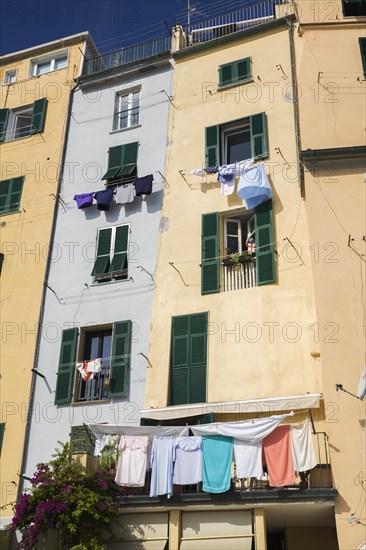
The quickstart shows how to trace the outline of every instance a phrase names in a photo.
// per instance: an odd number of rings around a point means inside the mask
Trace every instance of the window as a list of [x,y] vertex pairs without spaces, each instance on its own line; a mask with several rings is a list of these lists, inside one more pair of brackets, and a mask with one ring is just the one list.
[[11,84],[16,82],[17,69],[12,69],[5,71],[4,79],[3,83],[6,84]]
[[18,177],[0,181],[0,215],[9,214],[19,212],[20,208],[21,197],[23,188],[24,180],[24,176]]
[[255,159],[266,158],[268,154],[267,122],[265,113],[261,113],[245,118],[219,125],[206,127],[205,131],[206,167],[212,167],[227,164],[247,159],[252,157]]
[[361,55],[362,64],[363,70],[363,76],[365,80],[366,78],[366,38],[362,37],[364,38],[359,38],[360,51]]
[[342,4],[343,14],[345,16],[366,16],[366,0],[342,0]]
[[30,67],[30,72],[29,76],[40,76],[49,72],[61,69],[66,68],[68,64],[68,54],[67,50],[65,50],[56,54],[48,54],[31,60]]
[[98,229],[97,249],[95,261],[91,275],[93,276],[96,282],[105,282],[113,280],[123,280],[128,278],[128,251],[129,229],[130,225],[124,225],[106,228]]
[[[116,397],[126,397],[128,389],[128,375],[130,363],[130,353],[132,324],[130,320],[114,322],[112,328],[105,328],[89,330],[82,329],[80,339],[78,328],[67,329],[63,331],[60,352],[56,387],[55,404],[64,404],[81,401],[87,402]],[[86,382],[82,381],[80,373],[76,369],[76,361],[83,362],[102,355],[102,368],[100,373],[96,374]]]
[[0,423],[0,456],[1,454],[1,453],[3,442],[5,430],[5,423]]
[[140,90],[135,90],[128,93],[121,93],[116,95],[115,113],[113,129],[116,130],[128,128],[135,126],[139,124],[140,100]]
[[103,180],[107,180],[107,184],[112,183],[110,184],[123,183],[126,179],[137,175],[137,166],[138,142],[135,142],[114,147],[109,149],[108,167],[107,171],[102,178]]
[[251,63],[251,58],[246,58],[239,60],[225,64],[219,66],[219,88],[248,81],[252,80]]
[[92,432],[88,428],[85,424],[84,425],[71,427],[70,442],[70,450],[71,454],[88,454],[93,455],[94,451],[96,438]]
[[206,376],[207,354],[207,333],[208,313],[195,314],[173,317],[172,322],[171,351],[171,374],[170,405],[174,405],[205,402],[206,400]]
[[0,142],[9,141],[25,137],[39,133],[43,133],[44,129],[47,106],[47,99],[43,98],[34,102],[33,104],[16,109],[0,109]]
[[[245,211],[240,215],[227,218],[222,217],[220,226],[220,216],[218,212],[202,214],[202,247],[201,270],[201,294],[208,294],[220,292],[221,288],[225,291],[242,289],[271,283],[275,282],[274,235],[272,217],[272,200],[268,200],[257,207],[252,211]],[[234,259],[226,257],[235,254]],[[224,235],[222,241],[220,235]]]
[[112,329],[101,330],[85,333],[84,350],[82,354],[82,361],[89,361],[100,358],[102,359],[102,365],[100,373],[95,373],[93,378],[85,382],[79,374],[77,377],[77,381],[74,401],[91,401],[107,399],[108,395],[110,364],[112,336]]

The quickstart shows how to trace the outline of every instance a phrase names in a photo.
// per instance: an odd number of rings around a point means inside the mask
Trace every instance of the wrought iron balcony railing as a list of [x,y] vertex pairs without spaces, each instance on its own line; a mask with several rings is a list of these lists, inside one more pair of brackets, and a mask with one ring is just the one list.
[[95,57],[84,61],[83,76],[91,75],[102,72],[108,69],[115,68],[131,63],[140,61],[159,54],[167,53],[171,51],[171,36],[162,36],[151,40],[122,48],[118,50]]

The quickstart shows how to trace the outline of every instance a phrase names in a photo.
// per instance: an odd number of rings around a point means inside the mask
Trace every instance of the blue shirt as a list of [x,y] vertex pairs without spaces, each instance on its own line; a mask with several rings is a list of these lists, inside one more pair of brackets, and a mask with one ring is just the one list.
[[171,496],[173,483],[173,464],[174,446],[175,440],[170,437],[154,437],[153,442],[151,456],[151,472],[150,493],[150,497],[167,494],[168,498]]
[[233,437],[215,435],[213,436],[202,436],[203,464],[203,491],[214,493],[221,493],[226,491],[230,488],[231,482],[231,468],[233,452]]

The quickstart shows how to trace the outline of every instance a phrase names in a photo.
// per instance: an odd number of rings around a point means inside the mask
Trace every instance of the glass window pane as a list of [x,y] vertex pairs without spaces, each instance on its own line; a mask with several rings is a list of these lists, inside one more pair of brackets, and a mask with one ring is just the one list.
[[235,235],[235,237],[238,233],[238,225],[236,222],[232,222],[228,221],[227,224],[227,234],[230,235]]
[[238,237],[228,236],[227,239],[227,253],[229,254],[239,252],[239,239]]
[[14,135],[13,139],[14,139],[27,136],[30,134],[32,115],[30,114],[20,114],[16,116],[14,131]]
[[37,63],[36,68],[36,75],[41,75],[46,73],[50,71],[51,69],[51,61],[44,61],[46,62]]
[[65,68],[67,65],[67,56],[64,57],[56,59],[55,60],[54,70]]
[[227,136],[227,163],[229,164],[250,158],[251,154],[251,149],[249,132],[246,131],[233,134]]

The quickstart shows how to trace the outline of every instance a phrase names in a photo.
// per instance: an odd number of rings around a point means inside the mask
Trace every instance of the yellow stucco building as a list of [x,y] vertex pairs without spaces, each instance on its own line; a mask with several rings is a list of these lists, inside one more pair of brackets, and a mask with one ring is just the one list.
[[[330,476],[328,439],[322,424],[326,414],[322,397],[324,384],[319,356],[319,341],[315,332],[318,323],[313,283],[313,273],[306,206],[301,187],[300,143],[295,81],[295,17],[279,17],[273,20],[263,11],[250,28],[240,29],[240,23],[206,22],[207,29],[192,27],[190,37],[175,31],[177,50],[174,56],[174,88],[166,171],[167,183],[163,206],[159,255],[156,275],[148,374],[146,382],[145,407],[141,414],[144,421],[183,425],[214,421],[233,421],[295,410],[297,414],[286,423],[311,422],[318,465],[312,474],[292,489],[266,491],[258,480],[249,488],[234,481],[230,492],[220,496],[203,493],[194,497],[183,493],[166,505],[170,512],[170,548],[253,548],[264,549],[337,548],[334,514],[336,491]],[[219,183],[216,174],[205,172],[205,168],[254,158],[255,170],[265,170],[274,196],[261,205],[251,208],[243,204],[240,177],[236,177],[235,188]]]
[[47,277],[47,261],[52,232],[53,218],[61,173],[60,169],[68,123],[70,100],[75,78],[80,74],[83,56],[96,50],[88,33],[82,33],[32,48],[2,56],[0,78],[1,85],[0,140],[1,169],[0,180],[1,274],[1,416],[0,420],[1,458],[1,528],[11,520],[12,512],[10,504],[15,501],[22,473],[22,452],[29,407],[33,407],[35,414],[39,414],[39,421],[45,420],[45,411],[37,410],[37,403],[28,404],[37,338],[53,337],[38,331],[42,310],[44,283]]
[[[304,192],[309,231],[319,345],[322,387],[327,415],[322,428],[329,436],[333,480],[339,493],[335,507],[336,524],[339,549],[358,549],[366,542],[365,497],[365,403],[357,399],[359,381],[365,368],[365,237],[366,233],[365,194],[366,155],[365,138],[366,103],[366,39],[365,35],[366,7],[364,2],[338,1],[332,2],[298,2],[299,23],[296,35],[296,57],[298,81],[300,92],[299,106],[301,139],[301,154],[304,173]],[[337,384],[355,395],[346,394]]]

